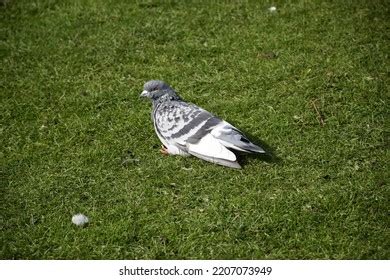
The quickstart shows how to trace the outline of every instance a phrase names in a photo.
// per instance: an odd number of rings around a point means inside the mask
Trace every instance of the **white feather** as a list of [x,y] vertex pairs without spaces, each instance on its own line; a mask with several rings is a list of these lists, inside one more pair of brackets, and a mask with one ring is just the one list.
[[175,145],[171,145],[169,144],[165,146],[167,150],[168,153],[172,155],[178,155],[185,156],[189,156],[189,154],[185,151]]
[[72,218],[72,223],[73,223],[78,226],[82,226],[88,223],[89,221],[88,217],[83,214],[80,213],[75,215]]
[[221,135],[225,133],[229,133],[231,130],[232,127],[234,127],[225,121],[220,122],[218,125],[214,127],[210,133],[215,137],[217,138],[221,136]]
[[222,134],[230,134],[232,130],[234,127],[225,121],[224,121],[219,124],[213,129],[211,130],[210,134],[214,136],[223,146],[230,148],[235,149],[239,151],[246,151],[238,147],[232,143],[219,139]]
[[195,144],[193,144],[187,143],[187,147],[189,154],[193,153],[205,156],[210,158],[214,158],[223,159],[229,161],[236,161],[236,157],[234,153],[230,151],[221,144],[213,135],[209,134],[205,135],[200,141]]

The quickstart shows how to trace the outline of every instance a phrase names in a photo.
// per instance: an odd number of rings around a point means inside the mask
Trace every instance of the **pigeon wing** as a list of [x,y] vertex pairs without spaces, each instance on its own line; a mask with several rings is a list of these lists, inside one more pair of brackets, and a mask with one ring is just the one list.
[[178,146],[188,153],[205,160],[234,168],[241,168],[237,162],[235,154],[229,150],[218,140],[213,137],[210,133],[213,129],[224,122],[207,111],[197,106],[180,101],[173,101],[161,104],[155,111],[154,115],[155,129],[160,138],[165,145],[173,145]]
[[225,121],[223,121],[215,127],[214,127],[210,133],[224,145],[225,147],[233,149],[244,152],[253,153],[265,153],[265,151],[260,147],[249,141],[247,137],[243,133],[233,126]]
[[156,132],[163,138],[168,141],[173,141],[180,145],[184,146],[188,143],[195,143],[197,142],[208,133],[222,121],[203,109],[191,104],[180,101],[172,101],[170,102],[165,102],[156,107],[154,111],[153,116]]

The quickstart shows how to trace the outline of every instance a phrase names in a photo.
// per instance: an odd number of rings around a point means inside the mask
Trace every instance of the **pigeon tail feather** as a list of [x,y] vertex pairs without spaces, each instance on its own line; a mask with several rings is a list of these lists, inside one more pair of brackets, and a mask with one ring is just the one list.
[[228,148],[234,149],[239,151],[251,153],[265,153],[265,151],[260,147],[256,145],[251,142],[236,128],[225,121],[219,125],[212,130],[211,133],[216,139],[218,139],[221,144]]

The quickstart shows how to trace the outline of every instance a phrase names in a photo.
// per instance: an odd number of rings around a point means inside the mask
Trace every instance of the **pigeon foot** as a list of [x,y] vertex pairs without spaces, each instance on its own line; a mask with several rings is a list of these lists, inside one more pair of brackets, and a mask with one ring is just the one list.
[[160,153],[162,153],[164,155],[169,155],[168,149],[163,145],[161,145]]

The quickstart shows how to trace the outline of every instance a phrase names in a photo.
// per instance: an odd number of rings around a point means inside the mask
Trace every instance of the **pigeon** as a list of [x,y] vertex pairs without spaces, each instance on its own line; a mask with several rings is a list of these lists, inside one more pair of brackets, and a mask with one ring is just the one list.
[[221,165],[233,168],[241,168],[236,155],[233,151],[251,153],[266,153],[263,149],[250,141],[242,132],[232,125],[209,112],[191,103],[187,103],[178,95],[176,91],[163,81],[157,80],[150,80],[144,84],[143,90],[140,96],[148,98],[152,101],[153,109],[151,115],[155,131],[162,144],[161,153],[166,154],[186,156],[192,155],[204,160]]

